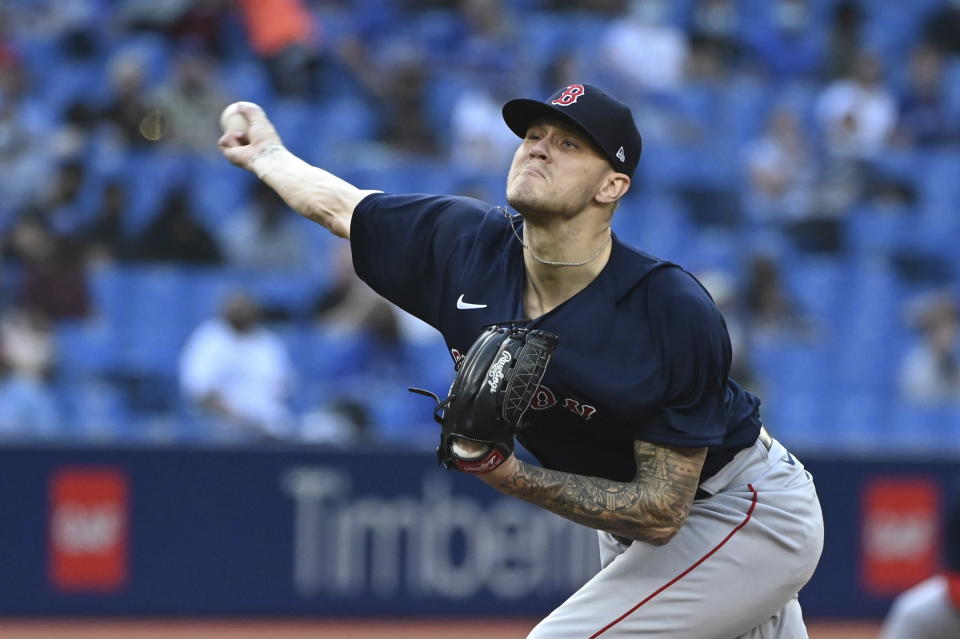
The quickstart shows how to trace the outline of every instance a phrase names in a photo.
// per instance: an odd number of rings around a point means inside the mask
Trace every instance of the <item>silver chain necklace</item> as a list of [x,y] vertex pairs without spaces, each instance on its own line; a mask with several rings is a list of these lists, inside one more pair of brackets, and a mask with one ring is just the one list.
[[524,249],[529,251],[532,257],[539,262],[545,265],[567,267],[577,267],[585,265],[593,261],[598,258],[604,249],[611,240],[613,235],[608,235],[605,241],[600,245],[592,256],[582,261],[576,262],[567,262],[547,260],[536,255],[532,250],[529,245],[523,242],[516,229],[516,222],[522,216],[511,216],[504,206],[498,207],[508,220],[513,234]]

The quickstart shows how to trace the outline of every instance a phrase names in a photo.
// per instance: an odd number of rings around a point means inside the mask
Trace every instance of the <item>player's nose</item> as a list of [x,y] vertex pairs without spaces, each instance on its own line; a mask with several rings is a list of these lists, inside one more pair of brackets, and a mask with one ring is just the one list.
[[532,158],[538,158],[544,160],[549,159],[547,138],[545,135],[528,146],[528,155]]

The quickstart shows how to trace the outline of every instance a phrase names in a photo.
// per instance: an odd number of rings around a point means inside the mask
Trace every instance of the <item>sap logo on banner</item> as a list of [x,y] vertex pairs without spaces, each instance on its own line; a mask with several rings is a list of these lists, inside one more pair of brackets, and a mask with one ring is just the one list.
[[119,589],[127,580],[128,487],[126,475],[118,469],[92,468],[63,468],[54,474],[50,481],[49,571],[52,582],[58,589],[74,591],[110,591]]
[[100,555],[108,553],[120,540],[123,527],[123,512],[114,504],[84,505],[68,503],[56,509],[51,526],[53,542],[54,546],[65,554],[77,555],[86,553]]
[[396,496],[354,495],[349,475],[331,467],[311,466],[292,468],[283,475],[282,486],[295,502],[293,577],[296,592],[305,597],[324,595],[354,596],[364,594],[386,598],[402,593],[413,597],[434,597],[463,600],[485,591],[501,599],[518,600],[534,595],[563,595],[577,589],[598,571],[596,532],[514,499],[504,497],[485,505],[472,497],[453,493],[450,480],[442,475],[424,477],[419,492]]
[[926,514],[909,514],[879,513],[872,516],[865,524],[864,545],[868,556],[878,561],[910,561],[923,556],[936,538],[937,528],[935,519]]
[[939,486],[930,479],[880,477],[867,483],[863,494],[861,566],[863,581],[868,589],[874,594],[894,594],[912,586],[936,572],[939,553]]

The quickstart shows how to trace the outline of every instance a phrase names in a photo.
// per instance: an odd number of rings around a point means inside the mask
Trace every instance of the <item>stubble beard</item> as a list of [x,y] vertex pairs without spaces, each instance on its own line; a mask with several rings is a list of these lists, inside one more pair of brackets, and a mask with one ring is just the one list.
[[535,223],[545,220],[554,215],[550,203],[545,201],[544,198],[540,198],[527,194],[512,193],[508,190],[507,197],[507,202],[513,209],[520,213],[524,220]]
[[515,210],[520,213],[524,220],[529,224],[541,226],[547,226],[555,223],[559,220],[570,217],[573,212],[567,210],[565,203],[545,195],[536,193],[529,189],[507,188],[507,202]]

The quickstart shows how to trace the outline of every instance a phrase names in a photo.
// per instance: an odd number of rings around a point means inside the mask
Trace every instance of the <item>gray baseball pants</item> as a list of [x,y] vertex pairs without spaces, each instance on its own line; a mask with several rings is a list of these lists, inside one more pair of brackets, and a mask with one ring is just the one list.
[[624,545],[607,533],[600,532],[601,571],[532,630],[527,639],[623,639],[641,637],[692,639],[799,639],[808,637],[796,595],[813,574],[823,547],[823,520],[812,477],[780,443],[774,439],[769,450],[759,439],[701,486],[713,497],[695,500],[686,523],[670,542],[660,547],[641,542]]

